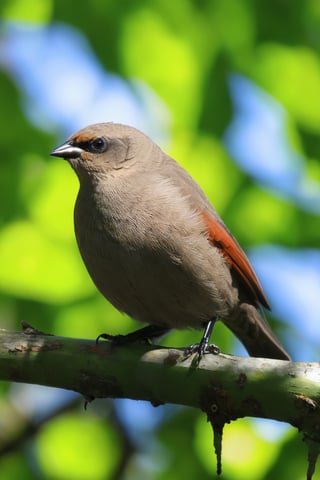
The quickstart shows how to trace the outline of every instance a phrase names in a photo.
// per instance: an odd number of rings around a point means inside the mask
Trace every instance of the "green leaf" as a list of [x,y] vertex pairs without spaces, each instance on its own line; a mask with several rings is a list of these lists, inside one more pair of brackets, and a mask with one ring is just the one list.
[[52,11],[52,0],[34,0],[30,1],[22,0],[10,0],[6,5],[3,13],[3,17],[7,20],[15,20],[32,22],[39,23],[47,23],[50,19]]
[[44,474],[44,478],[59,480],[104,480],[111,477],[118,463],[121,451],[118,438],[114,430],[107,424],[87,413],[80,415],[70,414],[59,417],[42,429],[36,443],[37,447],[36,454]]
[[55,241],[45,235],[31,223],[26,221],[18,221],[6,226],[0,233],[0,288],[4,292],[18,297],[27,298],[50,303],[58,303],[76,300],[92,293],[95,289],[91,283],[74,245]]

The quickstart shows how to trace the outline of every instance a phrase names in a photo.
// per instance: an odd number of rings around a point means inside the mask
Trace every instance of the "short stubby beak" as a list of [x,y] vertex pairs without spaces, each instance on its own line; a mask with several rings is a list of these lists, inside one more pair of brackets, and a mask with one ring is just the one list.
[[54,149],[50,154],[51,156],[60,157],[65,159],[69,159],[76,158],[80,157],[83,152],[83,149],[82,149],[67,142],[63,144]]

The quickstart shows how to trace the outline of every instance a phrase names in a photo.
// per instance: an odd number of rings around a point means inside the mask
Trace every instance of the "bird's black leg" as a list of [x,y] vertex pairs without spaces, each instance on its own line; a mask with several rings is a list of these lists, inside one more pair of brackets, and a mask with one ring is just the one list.
[[149,325],[145,327],[130,333],[126,335],[112,335],[105,333],[101,334],[97,337],[96,342],[97,342],[101,339],[105,339],[110,341],[116,345],[123,345],[133,343],[144,343],[161,336],[167,333],[170,329],[166,327],[162,326],[154,325]]
[[185,349],[186,356],[188,356],[194,353],[198,353],[198,363],[206,352],[207,353],[220,354],[220,348],[214,344],[209,344],[209,342],[212,332],[214,326],[216,322],[216,319],[211,319],[206,325],[201,341],[199,343],[191,345]]
[[213,344],[209,345],[209,341],[213,330],[213,328],[216,322],[216,319],[211,319],[207,324],[204,331],[203,336],[200,342],[198,351],[200,359],[204,353],[214,353],[218,354],[219,352],[219,348],[215,345]]

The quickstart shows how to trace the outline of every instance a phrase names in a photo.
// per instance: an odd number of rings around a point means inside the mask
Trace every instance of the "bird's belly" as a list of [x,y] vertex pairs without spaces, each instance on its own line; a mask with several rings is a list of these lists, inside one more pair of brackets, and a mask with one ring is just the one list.
[[216,316],[222,318],[229,314],[237,300],[237,291],[232,285],[232,280],[228,266],[219,253],[204,239],[203,245],[189,246],[186,250],[173,252],[162,246],[148,248],[143,244],[126,246],[112,237],[96,235],[90,238],[80,239],[79,246],[84,262],[93,281],[102,294],[117,308],[137,320],[147,323],[165,325],[171,328],[184,328],[188,327],[199,328],[210,319]]

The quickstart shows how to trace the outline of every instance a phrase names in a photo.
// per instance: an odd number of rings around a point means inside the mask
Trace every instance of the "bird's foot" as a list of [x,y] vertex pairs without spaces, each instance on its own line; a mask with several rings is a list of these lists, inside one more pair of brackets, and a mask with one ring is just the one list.
[[196,365],[199,365],[200,361],[204,354],[210,353],[216,355],[220,353],[219,347],[214,344],[209,344],[210,337],[216,320],[212,318],[205,326],[205,330],[202,338],[200,342],[195,344],[191,345],[185,349],[185,354],[188,358],[192,353],[197,353]]
[[117,334],[119,335],[113,335],[105,333],[101,333],[96,339],[96,344],[98,344],[101,339],[110,341],[112,343],[115,345],[123,345],[127,343],[129,343],[127,339],[127,335],[123,335]]
[[114,345],[123,345],[134,344],[149,343],[153,339],[163,335],[169,331],[169,329],[165,327],[154,325],[150,325],[148,326],[130,333],[126,335],[112,335],[105,333],[100,334],[96,339],[96,343],[98,343],[100,339],[108,340]]
[[199,343],[193,344],[185,348],[184,352],[186,357],[188,357],[193,354],[197,352],[199,360],[200,361],[203,355],[206,354],[212,354],[217,355],[221,352],[218,346],[214,344],[206,344],[201,342]]

